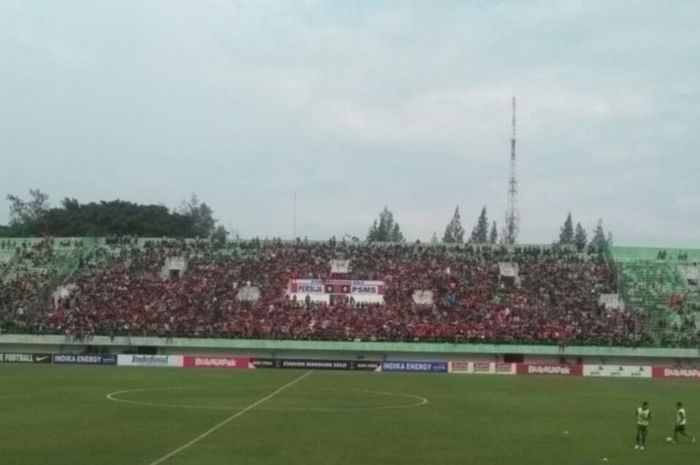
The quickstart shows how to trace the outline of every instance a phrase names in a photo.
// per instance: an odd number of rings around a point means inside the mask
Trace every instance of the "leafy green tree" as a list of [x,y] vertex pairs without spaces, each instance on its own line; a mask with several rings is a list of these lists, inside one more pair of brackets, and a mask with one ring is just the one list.
[[9,193],[6,198],[10,203],[10,226],[17,226],[26,225],[27,223],[39,221],[49,208],[49,196],[38,189],[29,189],[30,200],[26,201],[19,197]]
[[217,247],[221,247],[225,246],[229,235],[229,233],[223,225],[218,225],[215,229],[211,236],[212,243]]
[[475,243],[483,244],[488,242],[489,226],[486,207],[484,206],[482,209],[476,225],[474,227],[471,234],[470,242]]
[[195,237],[208,238],[214,233],[216,221],[213,217],[212,209],[205,202],[199,202],[197,196],[193,193],[189,201],[183,203],[180,209],[181,214],[191,217],[194,224],[195,232]]
[[26,202],[15,196],[9,196],[11,203],[11,211],[15,212],[10,227],[0,228],[0,235],[7,237],[12,236],[39,236],[47,234],[57,237],[78,236],[97,236],[132,235],[144,237],[197,237],[201,230],[196,227],[193,216],[170,211],[167,207],[160,205],[142,205],[120,200],[93,202],[81,205],[76,199],[68,198],[63,200],[59,208],[48,208],[48,197],[35,190],[31,201]]
[[493,221],[491,229],[489,235],[489,243],[494,244],[496,244],[498,240],[498,236],[497,225],[496,221]]
[[459,207],[456,207],[452,218],[446,227],[443,237],[443,242],[448,243],[462,243],[464,236],[465,232],[463,227],[461,223],[461,217],[459,211]]
[[587,233],[579,221],[576,226],[574,238],[574,241],[576,248],[579,252],[583,252],[585,250],[587,243]]
[[391,242],[403,242],[404,240],[403,234],[401,232],[398,223],[394,223],[392,230],[391,238]]
[[574,231],[571,213],[568,213],[566,220],[560,231],[559,242],[560,245],[574,245]]
[[504,228],[502,228],[501,235],[501,244],[515,244],[517,237],[517,221],[511,221],[511,218],[507,217]]
[[75,211],[79,210],[81,206],[78,200],[74,198],[69,198],[67,197],[62,200],[61,204],[66,211]]
[[606,237],[602,219],[599,219],[588,247],[589,252],[594,253],[603,253],[609,250],[612,243],[612,235],[611,233]]
[[404,238],[401,232],[398,224],[394,220],[393,213],[385,206],[381,213],[380,211],[378,220],[375,220],[367,235],[367,242],[403,242]]

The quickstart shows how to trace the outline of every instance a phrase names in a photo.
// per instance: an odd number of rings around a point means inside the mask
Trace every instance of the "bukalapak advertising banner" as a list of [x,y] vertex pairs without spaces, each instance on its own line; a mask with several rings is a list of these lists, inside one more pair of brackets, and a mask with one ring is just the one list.
[[248,369],[250,365],[249,358],[245,357],[231,356],[222,356],[198,355],[196,356],[184,356],[183,361],[183,366],[189,368],[215,368],[238,369]]
[[381,368],[381,363],[377,361],[353,360],[326,360],[304,359],[284,359],[262,358],[251,358],[250,363],[251,367],[258,368],[304,369],[319,370],[354,370],[377,371]]
[[65,364],[88,365],[117,365],[117,355],[76,354],[54,354],[52,361],[55,364]]
[[39,354],[15,353],[0,352],[0,363],[42,363],[46,364],[51,363],[52,358],[51,354],[47,354],[43,353]]
[[386,361],[382,363],[382,371],[393,372],[425,372],[444,373],[448,372],[448,362],[417,361]]

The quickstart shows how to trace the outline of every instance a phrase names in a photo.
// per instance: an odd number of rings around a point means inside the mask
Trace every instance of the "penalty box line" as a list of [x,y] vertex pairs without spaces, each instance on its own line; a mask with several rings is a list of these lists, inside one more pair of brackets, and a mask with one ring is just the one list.
[[251,410],[274,397],[275,396],[286,389],[297,383],[312,373],[312,371],[309,371],[289,382],[268,395],[249,405],[222,421],[198,436],[167,454],[150,463],[149,465],[158,465],[166,461],[175,455],[179,453],[205,438],[222,427]]

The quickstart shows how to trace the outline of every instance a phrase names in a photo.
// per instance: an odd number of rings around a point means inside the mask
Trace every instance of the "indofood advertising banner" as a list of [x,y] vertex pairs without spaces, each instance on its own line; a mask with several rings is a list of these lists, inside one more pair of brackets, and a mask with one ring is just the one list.
[[0,363],[51,363],[51,354],[39,353],[41,354],[13,353],[8,353],[0,352]]
[[78,355],[74,354],[54,354],[52,361],[55,364],[76,364],[99,365],[117,365],[117,355],[100,355],[82,354]]
[[250,367],[249,358],[245,357],[227,356],[183,356],[183,367],[202,368],[217,368],[240,369],[247,369]]
[[313,301],[330,302],[330,295],[342,295],[353,298],[356,302],[375,303],[384,303],[385,281],[346,280],[330,279],[323,280],[319,279],[293,279],[288,282],[287,294],[301,300],[308,298]]
[[600,377],[613,377],[636,378],[652,378],[652,370],[651,366],[635,366],[613,365],[587,365],[589,364],[583,366],[583,376]]
[[117,365],[122,366],[157,367],[183,367],[183,356],[177,355],[155,355],[119,354],[117,360]]
[[415,361],[387,361],[382,363],[381,371],[394,372],[448,372],[448,362]]

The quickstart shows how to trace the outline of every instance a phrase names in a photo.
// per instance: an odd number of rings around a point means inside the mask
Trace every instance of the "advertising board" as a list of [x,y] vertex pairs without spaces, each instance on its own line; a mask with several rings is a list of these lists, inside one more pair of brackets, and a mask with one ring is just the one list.
[[472,365],[472,373],[477,374],[492,374],[494,371],[493,364],[490,362],[472,362],[471,367]]
[[582,365],[572,365],[554,364],[550,365],[546,364],[517,364],[516,371],[518,375],[534,375],[557,376],[582,376]]
[[448,362],[418,361],[384,361],[381,366],[382,371],[395,372],[433,372],[437,373],[448,372]]
[[42,363],[44,364],[51,363],[51,354],[41,353],[37,354],[33,353],[32,354],[24,353],[16,353],[0,352],[0,363]]
[[381,362],[376,361],[356,360],[328,360],[306,359],[284,359],[262,358],[250,358],[250,368],[270,368],[293,369],[333,370],[351,370],[374,371],[379,371],[381,367]]
[[457,374],[467,374],[472,373],[471,364],[467,361],[449,361],[449,372]]
[[583,366],[583,376],[598,377],[612,377],[635,378],[652,378],[652,370],[651,366],[636,366],[614,365],[591,365],[587,364]]
[[652,372],[653,378],[663,378],[686,379],[691,379],[700,380],[700,368],[692,367],[653,367]]
[[495,374],[500,375],[516,375],[516,364],[512,363],[495,363],[494,365]]
[[227,356],[212,356],[206,355],[202,356],[183,356],[183,367],[200,368],[217,368],[240,369],[247,369],[250,367],[249,358],[245,357]]
[[516,369],[515,364],[509,363],[487,362],[450,361],[450,372],[457,374],[486,374],[509,375],[516,375]]
[[183,367],[183,356],[177,355],[149,355],[127,354],[120,354],[117,358],[117,365],[122,366],[157,367]]
[[105,355],[83,354],[54,354],[52,357],[52,363],[57,364],[69,364],[92,365],[117,365],[117,355]]

